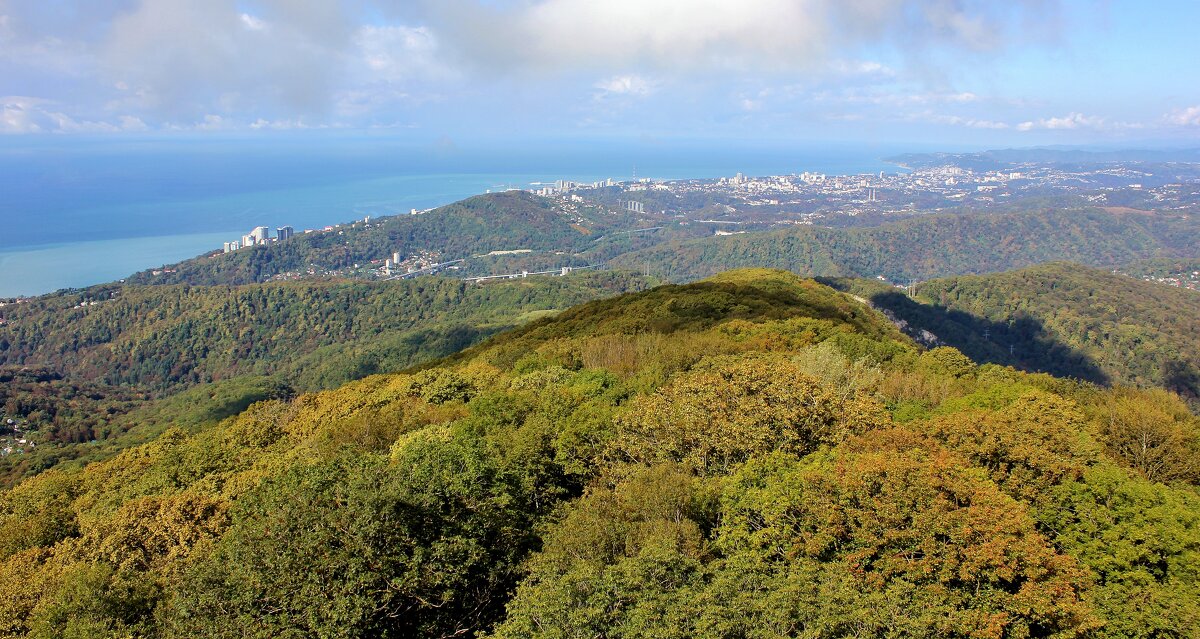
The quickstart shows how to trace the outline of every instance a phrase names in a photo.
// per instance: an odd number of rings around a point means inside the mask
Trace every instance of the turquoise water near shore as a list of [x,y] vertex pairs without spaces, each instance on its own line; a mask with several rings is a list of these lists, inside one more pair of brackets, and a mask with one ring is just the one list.
[[636,176],[668,179],[717,177],[741,172],[752,176],[817,171],[836,175],[896,170],[881,159],[905,149],[837,148],[826,149],[669,147],[653,144],[522,147],[469,150],[406,146],[374,140],[276,140],[268,141],[36,139],[10,143],[0,147],[0,297],[32,295],[102,283],[220,248],[223,241],[237,239],[255,226],[317,228],[359,218],[400,213],[447,204],[485,191],[529,187],[562,179],[585,181]]
[[298,232],[370,216],[392,215],[446,204],[489,191],[529,187],[541,181],[544,176],[487,174],[401,176],[323,185],[261,191],[192,199],[86,208],[69,213],[93,219],[120,221],[120,226],[137,231],[140,221],[159,219],[196,220],[230,230],[51,243],[20,247],[0,247],[0,297],[37,295],[65,288],[77,288],[120,279],[141,270],[178,262],[222,247],[224,241],[236,240],[255,226],[294,226]]
[[18,251],[0,251],[0,298],[39,294],[65,288],[72,288],[118,280],[135,272],[157,265],[173,263],[210,251],[230,233],[209,233],[169,236],[90,241],[41,246],[34,249]]

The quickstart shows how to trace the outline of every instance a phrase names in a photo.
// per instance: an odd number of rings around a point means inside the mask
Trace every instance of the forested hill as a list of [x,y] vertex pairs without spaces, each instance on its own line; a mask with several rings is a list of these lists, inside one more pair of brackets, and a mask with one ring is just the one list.
[[1118,384],[1166,387],[1195,401],[1200,400],[1200,292],[1148,282],[1071,263],[1051,263],[1005,273],[937,279],[916,285],[913,299],[891,289],[859,284],[857,292],[909,324],[912,329],[929,331],[979,361],[989,361]]
[[0,458],[0,484],[81,455],[93,456],[120,444],[113,441],[131,429],[149,433],[165,423],[194,426],[221,419],[260,399],[331,387],[375,373],[397,370],[458,351],[494,333],[587,301],[647,287],[644,277],[617,272],[578,272],[565,277],[521,279],[478,285],[440,278],[385,282],[297,282],[229,287],[153,286],[110,286],[50,295],[0,308],[0,422],[13,418],[25,428],[24,436],[38,443],[38,448]]
[[165,389],[248,374],[282,374],[305,390],[326,387],[384,370],[399,370],[416,362],[463,348],[489,332],[511,327],[540,312],[560,310],[586,301],[641,288],[644,281],[636,275],[616,272],[580,273],[564,278],[536,278],[477,285],[441,278],[385,282],[301,282],[239,287],[135,286],[90,289],[86,292],[48,296],[2,309],[5,322],[0,328],[0,366],[46,367],[71,378]]
[[175,430],[106,462],[45,472],[0,495],[0,632],[9,637],[493,637],[731,638],[871,636],[977,638],[1186,637],[1200,625],[1200,467],[1196,462],[1200,422],[1174,396],[1162,391],[1112,390],[992,365],[978,366],[953,348],[919,349],[878,312],[844,294],[787,273],[756,270],[594,302],[508,334],[419,372],[373,376],[327,392],[260,402],[239,416],[189,434]]
[[635,219],[625,212],[579,203],[565,205],[518,190],[477,196],[417,215],[398,215],[342,225],[334,229],[299,234],[289,240],[239,250],[228,254],[210,254],[154,271],[143,271],[126,280],[135,284],[233,285],[260,282],[285,273],[303,274],[348,268],[391,257],[397,251],[406,257],[421,251],[437,252],[440,261],[456,260],[490,252],[526,249],[536,251],[559,250],[573,252],[589,246],[594,239],[612,228],[636,228]]
[[611,261],[612,266],[638,269],[649,265],[652,272],[675,281],[690,281],[732,268],[755,266],[781,268],[804,275],[873,277],[880,276],[896,282],[908,282],[948,276],[1003,271],[1055,260],[1069,260],[1092,265],[1115,265],[1139,259],[1162,256],[1198,256],[1200,247],[1194,240],[1200,233],[1200,220],[1184,215],[1127,215],[1095,209],[1039,211],[993,215],[974,214],[926,216],[872,228],[837,229],[806,226],[764,233],[752,233],[669,243],[621,256]]

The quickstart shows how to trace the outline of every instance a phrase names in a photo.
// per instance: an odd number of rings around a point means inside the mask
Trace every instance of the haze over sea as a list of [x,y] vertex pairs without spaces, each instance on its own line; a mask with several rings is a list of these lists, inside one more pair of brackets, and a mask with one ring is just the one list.
[[208,252],[258,226],[318,228],[363,217],[387,215],[438,206],[491,190],[522,188],[559,179],[585,181],[636,176],[666,179],[815,172],[850,174],[898,170],[882,160],[892,154],[923,149],[876,146],[793,148],[715,144],[668,144],[644,140],[628,143],[531,143],[461,148],[448,141],[414,145],[367,137],[308,137],[245,140],[69,138],[3,140],[0,154],[0,297],[31,295],[101,283]]

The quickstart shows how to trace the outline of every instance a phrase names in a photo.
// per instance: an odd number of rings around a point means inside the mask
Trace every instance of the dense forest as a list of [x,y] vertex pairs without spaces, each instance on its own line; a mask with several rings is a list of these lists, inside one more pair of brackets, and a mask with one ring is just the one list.
[[[163,423],[201,424],[239,412],[254,401],[336,386],[374,373],[397,370],[458,351],[496,332],[579,303],[645,287],[647,281],[636,275],[612,272],[580,272],[567,277],[522,279],[478,285],[440,278],[385,282],[325,281],[239,286],[106,286],[45,296],[0,308],[0,420],[18,417],[41,447],[0,460],[0,481],[12,480],[81,454],[96,455],[92,441],[116,438],[132,428],[152,432]],[[192,386],[197,391],[174,397]]]
[[838,229],[804,226],[784,230],[674,242],[620,256],[609,262],[615,267],[637,269],[649,263],[653,273],[677,281],[689,281],[732,268],[763,265],[812,276],[847,277],[882,277],[895,282],[909,282],[947,276],[1004,271],[1054,260],[1068,260],[1091,265],[1115,265],[1141,259],[1164,256],[1200,257],[1195,238],[1200,229],[1200,220],[1192,216],[1161,214],[1137,216],[1112,213],[1096,209],[1066,210],[1060,209],[999,214],[929,215],[872,228]]
[[434,278],[373,283],[346,281],[293,282],[255,286],[218,286],[104,287],[44,297],[0,309],[0,366],[39,366],[59,371],[73,378],[164,389],[252,373],[267,374],[285,373],[304,390],[330,386],[382,370],[403,368],[416,361],[455,351],[476,340],[467,337],[447,351],[426,336],[414,341],[407,331],[440,329],[487,330],[492,323],[504,329],[520,322],[523,315],[566,308],[581,302],[638,288],[643,282],[637,275],[614,272],[583,272],[564,278],[533,278],[474,285],[454,279]]
[[862,300],[786,272],[737,271],[694,284],[665,286],[590,303],[498,335],[453,357],[405,373],[374,375],[325,392],[262,401],[233,418],[189,432],[173,430],[104,462],[45,471],[0,495],[0,636],[15,637],[863,637],[1188,637],[1200,626],[1200,421],[1169,391],[1110,388],[974,361],[952,347],[923,348]]
[[1168,388],[1195,402],[1200,396],[1200,292],[1166,286],[1071,263],[1051,263],[1004,273],[933,280],[913,286],[911,298],[891,287],[864,281],[830,281],[833,285],[870,299],[872,304],[906,323],[911,335],[927,331],[936,342],[952,345],[977,361],[988,361],[1104,383]]

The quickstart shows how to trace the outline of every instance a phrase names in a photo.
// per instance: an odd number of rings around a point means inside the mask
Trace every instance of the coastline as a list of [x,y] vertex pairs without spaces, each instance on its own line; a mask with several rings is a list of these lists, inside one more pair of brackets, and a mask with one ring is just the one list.
[[81,288],[121,279],[147,268],[177,262],[220,249],[222,238],[239,235],[245,231],[223,232],[128,238],[49,244],[26,247],[19,250],[0,250],[0,298],[31,297],[66,289]]

